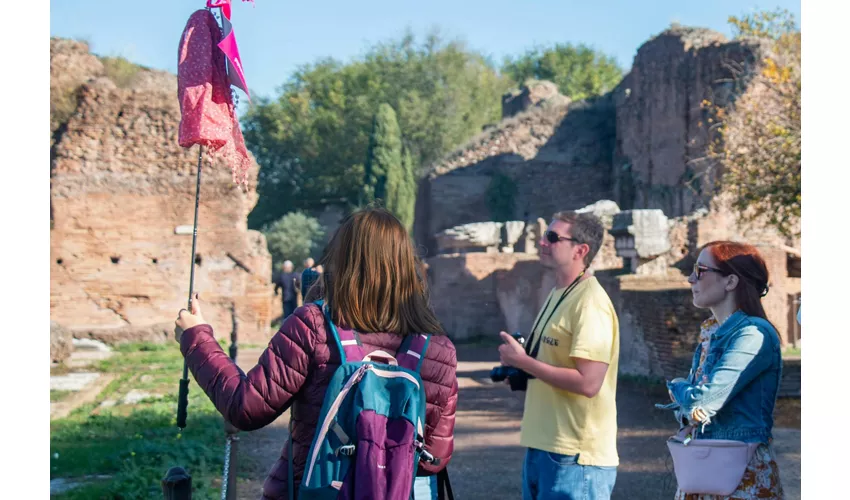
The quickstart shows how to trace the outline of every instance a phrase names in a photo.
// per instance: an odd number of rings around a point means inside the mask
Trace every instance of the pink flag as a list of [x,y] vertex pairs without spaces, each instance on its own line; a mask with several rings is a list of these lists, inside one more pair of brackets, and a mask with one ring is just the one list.
[[221,41],[221,32],[212,13],[203,9],[197,11],[189,18],[180,41],[178,52],[178,98],[181,110],[181,119],[178,139],[180,146],[187,148],[197,144],[207,147],[210,153],[223,157],[231,167],[236,184],[246,184],[248,170],[251,164],[235,111],[223,53],[215,48]]
[[236,40],[231,21],[231,0],[208,0],[207,6],[211,8],[221,8],[222,20],[223,38],[218,45],[227,58],[227,70],[230,83],[244,92],[250,101],[250,93],[249,93]]

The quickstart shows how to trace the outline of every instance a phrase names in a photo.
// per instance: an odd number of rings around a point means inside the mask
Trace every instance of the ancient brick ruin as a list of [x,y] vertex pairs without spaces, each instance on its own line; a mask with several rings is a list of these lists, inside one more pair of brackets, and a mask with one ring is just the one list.
[[[75,337],[93,337],[110,343],[137,340],[164,341],[173,334],[173,323],[178,309],[187,306],[198,149],[185,150],[176,144],[180,114],[176,93],[176,77],[162,72],[142,71],[123,89],[102,74],[102,67],[82,43],[52,39],[51,74],[66,75],[80,67],[88,67],[92,73],[78,75],[77,107],[67,122],[56,126],[51,168],[51,319],[72,331]],[[206,307],[203,313],[221,338],[229,338],[235,316],[241,341],[259,343],[268,340],[270,323],[280,310],[272,307],[271,261],[263,234],[247,229],[247,215],[256,202],[256,163],[250,176],[247,194],[232,184],[229,166],[206,159],[202,174],[195,285]]]
[[[608,230],[603,248],[592,265],[619,312],[622,339],[620,369],[624,373],[654,376],[680,376],[689,364],[701,323],[709,314],[693,307],[687,276],[701,246],[714,239],[742,240],[758,245],[771,270],[771,290],[764,302],[770,319],[778,328],[783,344],[799,344],[800,330],[794,318],[800,290],[800,242],[758,224],[744,225],[724,196],[715,192],[721,167],[705,160],[709,134],[701,103],[705,98],[725,106],[731,103],[730,68],[753,68],[760,58],[759,46],[751,42],[727,42],[722,35],[703,29],[677,28],[663,32],[640,47],[631,70],[618,87],[604,96],[578,103],[552,93],[551,84],[535,82],[521,91],[505,96],[502,121],[432,167],[420,186],[415,229],[416,240],[426,248],[434,307],[449,333],[458,339],[496,336],[500,330],[527,330],[553,283],[540,266],[531,242],[555,211],[585,209],[601,215]],[[491,184],[497,176],[506,176],[516,188],[509,222],[493,222]]]

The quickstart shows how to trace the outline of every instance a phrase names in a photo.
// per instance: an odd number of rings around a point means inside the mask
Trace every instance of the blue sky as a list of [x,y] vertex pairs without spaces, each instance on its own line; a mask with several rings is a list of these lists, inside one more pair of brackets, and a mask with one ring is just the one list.
[[[233,20],[249,86],[254,94],[272,96],[297,66],[329,56],[345,61],[362,54],[371,43],[399,36],[409,26],[418,37],[437,27],[447,38],[462,38],[471,47],[500,62],[504,56],[518,54],[535,45],[559,42],[585,43],[614,56],[623,68],[629,68],[637,48],[647,39],[663,30],[675,21],[685,25],[707,27],[730,35],[726,17],[760,9],[787,8],[800,19],[800,1],[774,0],[770,3],[757,3],[746,0],[647,0],[638,2],[624,0],[562,1],[448,0],[411,1],[407,0],[314,1],[256,0],[254,4],[234,0]],[[107,56],[120,55],[145,66],[175,72],[177,44],[186,20],[193,11],[206,5],[204,0],[150,0],[146,2],[131,2],[124,0],[50,0],[50,36],[81,38],[90,42],[93,52]]]

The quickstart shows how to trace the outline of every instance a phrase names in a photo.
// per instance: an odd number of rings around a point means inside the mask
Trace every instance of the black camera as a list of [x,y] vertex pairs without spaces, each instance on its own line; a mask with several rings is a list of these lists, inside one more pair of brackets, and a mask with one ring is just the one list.
[[[508,366],[498,365],[491,370],[490,377],[493,382],[501,382],[508,378],[510,387],[512,391],[526,391],[528,380],[534,377],[519,369]],[[521,332],[514,332],[511,336],[517,340],[520,344],[524,346],[526,341]]]

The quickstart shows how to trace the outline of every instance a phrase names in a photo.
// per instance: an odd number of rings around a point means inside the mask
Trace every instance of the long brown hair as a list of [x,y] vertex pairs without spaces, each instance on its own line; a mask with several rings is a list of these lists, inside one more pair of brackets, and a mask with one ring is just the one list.
[[330,308],[333,321],[362,332],[389,332],[405,335],[411,333],[443,333],[443,329],[429,305],[426,278],[407,231],[395,216],[383,208],[369,208],[355,212],[347,217],[331,239],[322,261],[324,268],[321,291]]
[[738,309],[751,316],[756,316],[768,320],[760,298],[768,294],[769,284],[769,273],[765,261],[755,246],[743,243],[728,241],[716,241],[707,244],[704,248],[709,252],[722,274],[726,276],[734,274],[739,277],[739,282],[734,292],[735,302]]

